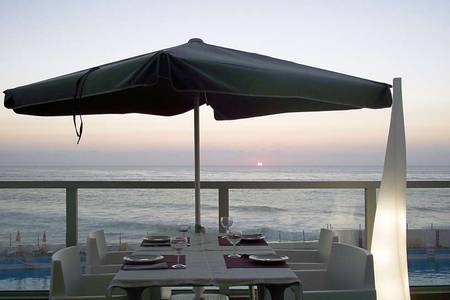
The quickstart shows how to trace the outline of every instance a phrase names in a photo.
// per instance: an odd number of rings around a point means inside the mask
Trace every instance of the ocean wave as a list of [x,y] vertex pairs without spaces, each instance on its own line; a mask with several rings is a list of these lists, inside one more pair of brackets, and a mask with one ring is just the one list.
[[[441,207],[434,207],[416,206],[411,206],[411,205],[407,208],[409,209],[413,209],[418,211],[435,212],[442,212],[443,208]],[[444,208],[447,210],[448,210],[448,208]]]
[[252,212],[282,212],[289,211],[286,209],[277,207],[273,207],[262,205],[247,205],[243,206],[231,206],[230,209],[233,210],[237,210],[247,212],[247,211]]

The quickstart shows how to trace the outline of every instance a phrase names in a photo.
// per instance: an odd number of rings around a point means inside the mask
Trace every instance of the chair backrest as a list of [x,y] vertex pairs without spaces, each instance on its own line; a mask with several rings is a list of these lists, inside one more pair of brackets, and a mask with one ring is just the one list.
[[328,264],[328,276],[332,287],[336,289],[350,289],[375,288],[374,277],[373,257],[367,250],[351,245],[339,243],[333,243],[329,261]]
[[99,230],[89,233],[88,238],[88,239],[91,238],[96,240],[97,250],[100,261],[102,261],[106,255],[107,251],[107,246],[105,237],[104,230]]
[[51,278],[50,287],[50,298],[57,296],[69,296],[76,295],[81,281],[81,275],[80,262],[79,249],[76,245],[71,247],[65,248],[58,251],[52,256]]
[[322,262],[328,262],[331,251],[333,240],[333,236],[334,234],[332,230],[330,230],[322,228],[320,232],[319,243],[318,250],[319,256],[319,260]]
[[97,243],[97,239],[93,238],[92,238],[88,236],[87,238],[86,245],[86,273],[88,274],[92,274],[93,272],[93,267],[101,265],[101,260],[99,254]]

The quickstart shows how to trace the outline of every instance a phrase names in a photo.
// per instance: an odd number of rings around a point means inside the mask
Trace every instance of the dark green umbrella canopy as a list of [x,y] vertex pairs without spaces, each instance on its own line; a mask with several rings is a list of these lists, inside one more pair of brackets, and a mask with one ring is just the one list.
[[[343,110],[365,108],[380,108],[389,107],[392,103],[390,85],[302,65],[261,55],[210,45],[199,39],[191,39],[188,43],[178,46],[107,64],[5,91],[5,106],[21,114],[48,116],[72,115],[76,129],[76,115],[127,113],[139,113],[169,116],[183,113],[194,108],[195,166],[195,189],[196,231],[201,230],[200,211],[199,113],[198,106],[206,103],[214,109],[215,120],[228,120],[289,112]],[[83,126],[81,122],[77,135],[80,141]]]
[[215,120],[227,120],[290,112],[340,110],[366,108],[380,108],[389,107],[392,103],[390,85],[281,60],[266,56],[210,45],[199,39],[191,39],[188,43],[66,75],[11,89],[5,91],[5,106],[21,114],[51,116],[85,114],[142,113],[169,116],[186,112],[194,107],[194,97],[200,97],[200,105],[206,103],[214,109]]

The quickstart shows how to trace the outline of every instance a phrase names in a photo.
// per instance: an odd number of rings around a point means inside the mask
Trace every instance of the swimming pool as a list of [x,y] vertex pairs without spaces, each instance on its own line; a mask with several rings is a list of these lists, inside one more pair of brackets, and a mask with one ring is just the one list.
[[[24,259],[18,259],[12,258],[0,259],[0,290],[48,290],[50,278],[50,263],[51,257],[36,257]],[[434,256],[430,255],[430,251],[423,248],[417,249],[408,249],[408,264],[410,285],[414,286],[435,285],[450,285],[450,258],[447,258],[450,253],[450,249],[435,249]],[[86,258],[82,255],[82,267]]]
[[50,266],[51,257],[34,257],[25,259],[8,258],[0,260],[0,290],[49,290]]
[[[40,256],[42,257],[20,258],[0,258],[0,291],[5,290],[11,291],[12,290],[48,290],[50,283],[50,276],[51,256]],[[85,256],[81,254],[81,271],[84,272]]]
[[410,285],[418,286],[431,285],[450,285],[450,249],[446,248],[415,248],[413,249],[408,249],[408,268]]

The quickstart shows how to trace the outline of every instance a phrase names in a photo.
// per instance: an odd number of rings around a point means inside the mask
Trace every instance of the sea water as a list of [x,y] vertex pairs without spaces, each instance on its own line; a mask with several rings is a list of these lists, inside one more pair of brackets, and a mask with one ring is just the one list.
[[[271,240],[298,240],[309,235],[317,235],[319,229],[331,225],[333,229],[357,229],[364,226],[364,191],[360,189],[292,189],[263,190],[251,189],[231,189],[230,194],[230,214],[234,219],[234,228],[246,231],[261,231]],[[79,225],[79,239],[84,241],[88,232],[101,228],[106,230],[108,240],[116,244],[120,237],[123,241],[136,242],[148,233],[160,234],[176,231],[178,224],[194,224],[194,189],[80,189],[78,193]],[[65,239],[65,189],[1,189],[0,194],[0,245],[4,245],[15,239],[20,230],[22,243],[34,244],[45,230],[49,243],[63,243]],[[31,166],[27,167],[1,166],[0,171],[0,180],[97,181],[119,180],[148,181],[176,181],[193,180],[193,166],[131,166],[39,167]],[[201,180],[228,181],[275,181],[279,180],[312,181],[381,180],[382,166],[206,166],[201,168]],[[450,227],[450,189],[407,189],[407,220],[409,228]],[[218,225],[218,191],[213,189],[201,191],[202,211],[202,223],[208,229],[216,229]],[[408,180],[450,180],[450,166],[409,166],[408,171]]]

